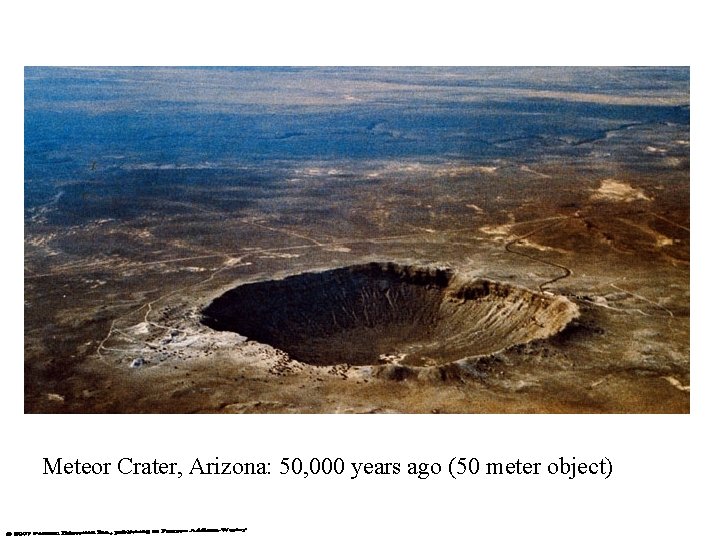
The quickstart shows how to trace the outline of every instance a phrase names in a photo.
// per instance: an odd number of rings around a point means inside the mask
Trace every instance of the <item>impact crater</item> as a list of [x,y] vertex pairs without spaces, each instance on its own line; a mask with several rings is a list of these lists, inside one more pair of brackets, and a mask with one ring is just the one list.
[[287,352],[293,359],[312,365],[326,366],[335,364],[374,365],[391,363],[412,366],[436,366],[469,357],[488,355],[518,344],[549,337],[561,331],[578,313],[577,306],[564,297],[538,293],[505,283],[459,275],[449,268],[405,265],[393,263],[369,263],[324,271],[298,274],[282,279],[243,284],[222,294],[203,310],[202,323],[216,330],[235,332]]

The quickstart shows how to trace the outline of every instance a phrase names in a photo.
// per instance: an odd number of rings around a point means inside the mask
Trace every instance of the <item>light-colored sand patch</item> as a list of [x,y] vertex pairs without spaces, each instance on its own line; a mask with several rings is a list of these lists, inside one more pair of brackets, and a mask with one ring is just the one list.
[[490,225],[479,228],[484,233],[490,235],[497,236],[495,235],[507,236],[510,232],[511,227],[515,224],[512,223],[501,225]]
[[679,381],[675,378],[671,376],[662,377],[673,386],[679,390],[682,391],[689,392],[690,390],[690,385],[682,385],[680,381]]
[[614,94],[573,91],[528,89],[524,88],[509,88],[503,87],[502,92],[505,99],[509,96],[517,96],[540,99],[559,99],[563,101],[612,105],[627,105],[646,106],[650,105],[683,106],[688,105],[688,97],[681,92],[645,93],[631,94],[633,93]]
[[466,207],[473,210],[478,213],[480,214],[484,214],[484,212],[481,208],[474,204],[466,204]]
[[631,220],[624,218],[618,218],[618,220],[641,231],[652,237],[655,241],[655,245],[659,248],[675,244],[675,239],[666,236],[656,231],[647,225],[636,223]]
[[658,247],[662,247],[670,245],[672,245],[675,243],[673,239],[656,232],[656,246]]
[[612,179],[603,180],[599,188],[595,190],[591,198],[594,200],[603,200],[615,202],[630,202],[638,200],[653,200],[640,189],[632,186]]
[[528,166],[524,165],[520,167],[520,170],[527,173],[532,174],[540,178],[550,178],[550,176],[548,175],[532,169]]
[[325,248],[324,247],[323,251],[334,252],[346,253],[351,252],[351,249],[347,247],[343,246],[330,246]]
[[387,364],[394,364],[396,365],[401,363],[407,355],[406,353],[389,353],[385,354],[380,354],[379,357],[380,362]]
[[30,245],[34,247],[45,247],[50,242],[56,238],[57,234],[52,232],[51,234],[26,237],[26,242]]
[[474,165],[452,164],[451,165],[441,166],[432,170],[433,176],[437,178],[454,178],[460,176],[472,175],[477,173],[486,174],[495,174],[499,166]]
[[165,345],[169,348],[177,348],[184,349],[189,347],[200,348],[207,346],[207,338],[203,335],[192,335],[176,341],[171,341]]
[[149,322],[142,322],[137,324],[126,329],[127,333],[135,335],[141,335],[148,334],[150,330],[149,329]]
[[242,257],[230,257],[225,260],[224,265],[228,267],[233,266],[248,266],[252,264],[251,262],[243,262],[243,261]]
[[662,160],[663,164],[669,167],[678,167],[682,165],[683,161],[681,158],[675,157],[666,157]]
[[280,253],[276,253],[274,254],[270,254],[260,255],[259,258],[266,259],[287,259],[298,258],[301,256],[298,254]]
[[527,239],[523,239],[518,241],[517,241],[515,245],[526,247],[534,249],[545,252],[546,251],[550,251],[567,254],[571,252],[558,248],[553,247],[539,244],[532,242]]

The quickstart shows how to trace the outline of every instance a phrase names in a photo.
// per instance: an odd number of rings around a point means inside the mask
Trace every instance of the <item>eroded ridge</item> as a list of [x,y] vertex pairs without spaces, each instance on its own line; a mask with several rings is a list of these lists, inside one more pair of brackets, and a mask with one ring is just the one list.
[[203,323],[216,330],[235,332],[285,351],[294,359],[313,365],[331,365],[335,364],[368,365],[387,363],[421,366],[439,365],[468,357],[491,354],[514,345],[548,337],[562,330],[578,313],[577,306],[564,297],[539,294],[523,288],[483,279],[469,279],[447,268],[400,265],[393,263],[370,263],[314,273],[304,273],[277,280],[244,284],[224,293],[203,310]]

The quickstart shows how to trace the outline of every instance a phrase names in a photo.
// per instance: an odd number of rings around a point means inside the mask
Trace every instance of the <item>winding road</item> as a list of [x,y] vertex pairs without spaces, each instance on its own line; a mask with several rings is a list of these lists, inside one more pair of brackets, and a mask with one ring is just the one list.
[[564,221],[576,216],[558,216],[554,218],[548,218],[551,222],[540,227],[522,236],[513,239],[504,246],[506,251],[513,254],[522,256],[531,260],[562,270],[563,274],[542,283],[538,287],[541,293],[545,294],[545,287],[573,275],[571,269],[560,264],[547,261],[520,251],[510,249],[517,243],[545,229],[553,227]]

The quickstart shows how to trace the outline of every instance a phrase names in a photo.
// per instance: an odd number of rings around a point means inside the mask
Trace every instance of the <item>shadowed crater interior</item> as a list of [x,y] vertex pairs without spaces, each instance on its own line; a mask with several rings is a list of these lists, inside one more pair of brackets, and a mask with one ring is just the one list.
[[392,263],[372,263],[319,272],[294,275],[284,279],[244,284],[223,294],[204,309],[202,322],[215,330],[232,331],[283,350],[296,360],[315,365],[349,364],[364,365],[391,363],[420,366],[438,365],[468,357],[494,353],[513,345],[548,337],[560,331],[578,314],[577,307],[564,297],[541,294],[507,284],[480,279],[466,279],[449,269],[399,265]]

